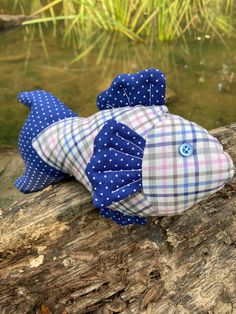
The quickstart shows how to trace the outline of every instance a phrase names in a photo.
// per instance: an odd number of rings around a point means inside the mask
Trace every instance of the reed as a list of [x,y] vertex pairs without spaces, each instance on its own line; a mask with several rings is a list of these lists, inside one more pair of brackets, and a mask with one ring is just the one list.
[[[51,22],[54,26],[62,21],[65,29],[65,38],[71,38],[75,35],[85,37],[89,36],[100,29],[109,32],[119,32],[133,40],[144,40],[148,38],[154,40],[169,41],[187,34],[194,36],[198,36],[202,34],[221,37],[228,36],[232,36],[234,32],[233,23],[233,12],[235,8],[233,0],[131,0],[28,0],[14,0],[12,5],[19,8],[24,13],[40,16],[33,21],[26,22],[25,25]],[[9,3],[9,0],[2,0]]]
[[52,24],[54,34],[61,31],[63,40],[71,43],[77,52],[76,57],[72,62],[77,61],[87,54],[102,40],[104,50],[109,49],[110,41],[105,39],[114,33],[118,33],[134,41],[144,41],[150,44],[160,41],[172,41],[176,39],[189,37],[197,39],[207,37],[213,38],[218,37],[223,41],[227,37],[235,37],[234,27],[235,7],[234,0],[129,0],[17,0],[2,0],[8,6],[25,14],[37,17],[32,20],[25,22],[24,25],[33,25],[38,24],[40,35],[43,39],[43,34],[42,25],[47,26]]

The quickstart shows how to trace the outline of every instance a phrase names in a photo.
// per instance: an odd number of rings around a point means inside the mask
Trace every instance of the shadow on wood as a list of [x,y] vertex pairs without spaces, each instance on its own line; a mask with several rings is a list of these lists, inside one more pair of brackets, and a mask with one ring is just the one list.
[[[77,313],[169,313],[216,313],[223,314],[236,312],[236,287],[235,283],[236,273],[235,227],[236,201],[236,178],[225,188],[210,198],[193,207],[181,216],[158,218],[152,218],[146,226],[119,227],[110,221],[99,217],[97,210],[93,208],[91,196],[79,183],[73,180],[55,185],[15,203],[11,207],[4,210],[1,222],[1,238],[0,242],[1,262],[0,312],[9,314],[42,313],[70,314]],[[210,132],[219,139],[232,158],[236,162],[236,124],[214,130]]]

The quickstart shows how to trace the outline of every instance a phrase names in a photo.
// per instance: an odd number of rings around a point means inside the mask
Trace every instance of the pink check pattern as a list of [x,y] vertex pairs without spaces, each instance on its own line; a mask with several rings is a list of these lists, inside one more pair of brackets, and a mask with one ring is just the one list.
[[[204,129],[194,123],[169,113],[166,106],[156,106],[144,107],[139,105],[134,107],[126,107],[103,110],[87,118],[75,117],[64,119],[53,124],[39,134],[33,141],[33,146],[41,158],[51,166],[73,176],[84,185],[92,193],[92,188],[89,180],[85,173],[85,169],[93,154],[94,140],[106,121],[114,119],[128,126],[146,140],[142,165],[142,180],[143,190],[108,206],[109,208],[129,215],[148,216],[156,216],[180,214],[188,208],[205,198],[219,189],[233,176],[234,168],[232,161],[228,154],[224,153],[221,144]],[[194,148],[194,155],[185,158],[179,154],[179,146],[184,142],[191,143]]]
[[[204,129],[198,125],[179,116],[168,114],[162,122],[150,131],[146,144],[142,167],[143,189],[145,195],[148,201],[152,206],[156,215],[167,215],[180,214],[187,209],[222,188],[225,183],[232,178],[234,171],[234,167],[231,159],[228,154],[224,152],[220,143]],[[180,153],[179,150],[181,143],[190,143],[194,149],[193,155],[184,158]]]
[[[149,107],[137,106],[133,108],[128,107],[105,110],[99,112],[87,118],[75,117],[62,120],[51,125],[37,136],[33,141],[33,146],[41,158],[51,166],[61,170],[73,176],[79,181],[92,193],[92,187],[85,173],[85,168],[93,153],[94,140],[106,121],[113,118],[122,123],[127,125],[144,138],[147,138],[148,134],[155,124],[163,118],[168,111],[167,107],[163,106],[155,106]],[[141,216],[146,214],[142,210],[146,208],[148,212],[152,212],[152,208],[148,203],[142,191],[133,195],[125,200],[110,205],[109,208],[114,209],[127,214],[134,214],[137,212]]]

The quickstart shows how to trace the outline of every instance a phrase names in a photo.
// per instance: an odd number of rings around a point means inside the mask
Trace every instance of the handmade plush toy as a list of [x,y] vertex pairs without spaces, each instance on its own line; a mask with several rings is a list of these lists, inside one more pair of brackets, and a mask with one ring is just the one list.
[[233,163],[228,154],[224,152],[220,143],[204,129],[196,124],[176,115],[170,114],[165,104],[165,76],[160,70],[148,69],[134,74],[123,74],[116,77],[109,88],[97,97],[97,106],[100,111],[87,118],[80,117],[69,109],[59,100],[51,94],[41,90],[19,93],[19,101],[29,107],[30,113],[22,129],[19,139],[19,148],[26,167],[24,174],[16,180],[15,185],[21,192],[28,193],[42,189],[70,175],[75,177],[79,181],[93,194],[93,202],[95,207],[99,208],[102,216],[109,217],[117,223],[123,225],[135,223],[144,225],[147,216],[154,216],[173,215],[182,213],[188,208],[222,188],[224,184],[232,178],[234,173]]

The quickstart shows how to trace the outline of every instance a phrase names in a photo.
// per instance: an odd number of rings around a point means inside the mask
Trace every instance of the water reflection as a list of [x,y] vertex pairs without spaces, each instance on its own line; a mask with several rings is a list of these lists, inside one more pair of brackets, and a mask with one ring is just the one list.
[[222,67],[223,68],[219,71],[220,75],[220,79],[218,85],[218,90],[221,92],[233,92],[233,88],[235,87],[235,83],[236,79],[235,74],[232,70],[227,64],[223,64]]
[[18,134],[24,120],[27,115],[27,109],[17,103],[16,96],[19,91],[37,89],[45,89],[51,91],[82,116],[87,116],[97,111],[95,103],[97,94],[108,87],[114,77],[120,73],[134,72],[149,67],[157,67],[166,73],[168,86],[176,95],[168,105],[171,112],[180,115],[196,122],[209,129],[231,123],[236,121],[235,68],[235,56],[234,52],[235,44],[232,40],[228,45],[228,50],[221,42],[197,41],[189,43],[181,42],[169,44],[165,43],[156,45],[132,42],[116,34],[111,36],[104,35],[78,62],[74,62],[78,55],[72,45],[62,46],[60,39],[52,36],[51,32],[42,38],[36,33],[26,33],[22,29],[8,33],[0,34],[0,64],[1,68],[0,85],[0,145],[8,145],[16,147]]

